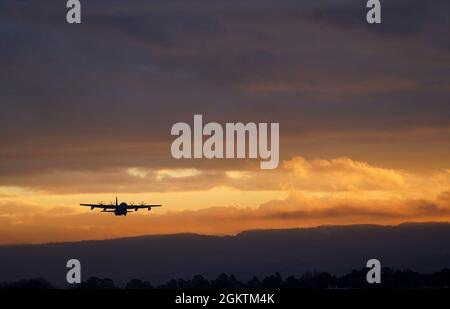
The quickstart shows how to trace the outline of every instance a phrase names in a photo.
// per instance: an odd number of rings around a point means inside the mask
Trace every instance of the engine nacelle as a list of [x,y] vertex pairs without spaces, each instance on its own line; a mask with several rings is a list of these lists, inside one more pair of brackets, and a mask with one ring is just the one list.
[[148,207],[148,211],[152,210],[151,209],[151,207]]
[[135,212],[138,211],[138,208],[135,208]]
[[94,210],[95,207],[93,206],[92,205],[91,210]]

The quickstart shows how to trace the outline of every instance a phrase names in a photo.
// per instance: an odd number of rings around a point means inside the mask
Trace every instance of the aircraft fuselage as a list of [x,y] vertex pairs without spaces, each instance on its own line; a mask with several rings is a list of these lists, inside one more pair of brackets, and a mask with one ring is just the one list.
[[122,203],[115,208],[114,212],[116,216],[120,216],[122,215],[126,216],[128,211],[127,210],[127,204],[123,202],[124,203]]

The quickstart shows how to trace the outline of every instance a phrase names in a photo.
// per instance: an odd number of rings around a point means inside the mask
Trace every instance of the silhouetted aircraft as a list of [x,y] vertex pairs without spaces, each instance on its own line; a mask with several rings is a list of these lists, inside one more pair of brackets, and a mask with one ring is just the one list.
[[149,212],[153,207],[160,207],[163,205],[149,205],[142,203],[138,205],[130,204],[129,206],[127,203],[123,202],[119,204],[116,196],[116,201],[114,205],[112,201],[110,204],[103,204],[103,202],[101,202],[97,204],[79,204],[82,206],[86,206],[91,207],[91,211],[95,208],[100,208],[104,210],[101,212],[111,212],[115,213],[116,216],[127,215],[127,213],[134,209],[134,211],[138,211],[138,209],[142,209],[147,208]]

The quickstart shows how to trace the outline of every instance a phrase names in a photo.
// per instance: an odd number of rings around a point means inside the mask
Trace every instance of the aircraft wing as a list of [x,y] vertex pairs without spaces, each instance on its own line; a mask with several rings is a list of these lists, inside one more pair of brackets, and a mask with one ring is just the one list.
[[109,204],[80,204],[80,206],[86,206],[91,207],[91,209],[97,208],[106,209],[115,209],[116,207],[115,205]]
[[127,209],[140,209],[147,208],[160,207],[163,205],[152,205],[141,204],[137,205],[127,205]]

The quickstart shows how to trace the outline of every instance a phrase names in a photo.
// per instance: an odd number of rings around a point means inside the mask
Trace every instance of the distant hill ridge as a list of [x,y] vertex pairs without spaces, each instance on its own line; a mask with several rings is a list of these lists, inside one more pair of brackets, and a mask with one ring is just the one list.
[[443,222],[407,223],[394,226],[367,225],[325,226],[310,228],[244,231],[234,236],[213,236],[194,234],[150,235],[104,240],[99,240],[33,245],[12,245],[0,246],[0,281],[15,281],[21,279],[43,277],[56,284],[65,284],[66,264],[67,259],[76,258],[81,261],[83,279],[94,276],[112,278],[118,284],[124,283],[133,278],[139,278],[157,284],[173,278],[190,278],[199,273],[207,278],[214,278],[221,273],[233,274],[244,281],[255,275],[263,277],[278,272],[284,275],[299,275],[309,271],[326,271],[336,275],[347,273],[353,269],[362,269],[369,258],[378,258],[383,266],[395,269],[410,269],[423,273],[429,273],[450,267],[450,224]]

